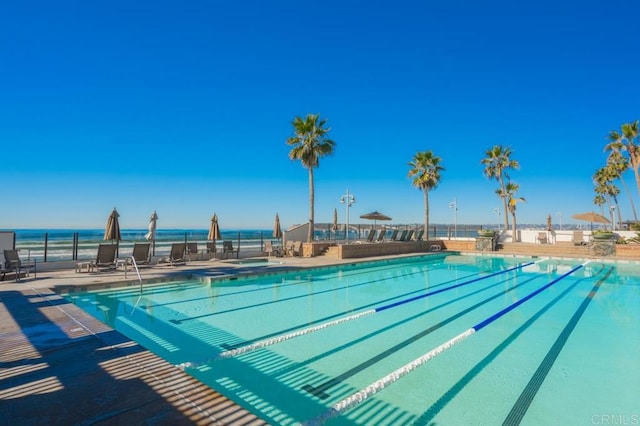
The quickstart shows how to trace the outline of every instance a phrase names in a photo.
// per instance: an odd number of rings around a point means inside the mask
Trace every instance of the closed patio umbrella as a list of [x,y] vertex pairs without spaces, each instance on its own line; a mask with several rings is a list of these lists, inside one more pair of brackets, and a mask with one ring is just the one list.
[[154,211],[152,215],[151,214],[150,221],[148,227],[148,232],[145,236],[145,239],[152,242],[152,254],[155,255],[155,236],[158,216],[155,210]]
[[[121,236],[119,222],[119,214],[115,207],[114,208],[109,217],[106,224],[104,237],[103,240],[111,240],[112,242],[116,240],[116,246],[121,239]],[[116,247],[116,255],[117,257],[118,247]]]
[[276,213],[273,232],[272,236],[277,239],[281,239],[282,237],[282,231],[279,218],[279,215]]
[[217,240],[221,239],[221,235],[219,227],[217,214],[214,213],[214,214],[211,219],[211,223],[207,239],[212,241],[214,242]]
[[109,240],[114,241],[112,240],[121,241],[121,236],[119,222],[119,214],[115,207],[109,217],[105,228],[105,232],[103,240]]

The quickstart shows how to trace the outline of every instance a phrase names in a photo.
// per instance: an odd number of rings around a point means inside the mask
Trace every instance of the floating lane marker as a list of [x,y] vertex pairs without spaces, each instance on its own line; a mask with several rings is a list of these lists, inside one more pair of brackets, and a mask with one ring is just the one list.
[[482,321],[428,352],[380,379],[374,382],[365,388],[336,403],[323,413],[316,417],[305,422],[304,425],[318,425],[323,424],[328,420],[339,415],[361,403],[386,387],[450,348],[459,343],[525,302],[529,300],[559,281],[586,265],[590,261],[587,261],[560,276],[521,299],[488,318]]
[[509,272],[533,264],[533,262],[528,262],[502,271],[498,271],[490,274],[454,285],[433,291],[386,305],[341,318],[314,326],[260,341],[241,347],[221,352],[217,357],[195,362],[187,362],[176,365],[179,369],[192,368],[197,368],[197,367],[220,358],[227,358],[236,356],[272,345],[333,326],[380,312],[411,302],[446,291],[453,289]]

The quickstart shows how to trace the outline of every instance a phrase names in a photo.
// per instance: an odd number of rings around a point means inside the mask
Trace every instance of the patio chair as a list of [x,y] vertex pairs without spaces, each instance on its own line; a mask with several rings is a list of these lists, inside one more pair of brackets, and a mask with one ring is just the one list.
[[378,242],[382,242],[384,239],[386,234],[386,230],[385,229],[381,229],[379,233],[378,237],[376,241]]
[[26,262],[22,261],[20,258],[17,250],[6,250],[5,248],[4,252],[5,264],[5,268],[2,274],[3,280],[6,272],[11,271],[15,271],[15,280],[19,281],[23,270],[25,271],[25,275],[28,276],[30,271],[33,270],[35,279],[37,277],[36,266],[36,260],[30,260]]
[[411,241],[412,238],[414,233],[414,230],[409,230],[406,236],[404,241]]
[[234,249],[232,240],[226,240],[224,241],[223,242],[223,254],[227,255],[229,254],[233,255],[233,253],[236,253],[236,257],[238,257],[239,253],[238,249]]
[[179,264],[186,264],[186,259],[185,255],[186,249],[186,243],[172,243],[169,258],[169,263],[173,266]]
[[198,246],[197,242],[188,242],[186,245],[186,256],[188,260],[194,260],[194,259],[198,260],[199,258]]
[[539,232],[537,237],[536,238],[537,241],[541,244],[546,244],[550,241],[548,241],[547,233],[545,232]]
[[416,241],[422,241],[424,233],[424,230],[419,230],[415,238]]
[[116,257],[117,245],[113,244],[99,244],[95,261],[85,261],[76,263],[76,272],[81,272],[86,267],[88,272],[104,270],[111,270],[116,268]]
[[208,258],[210,259],[215,258],[217,251],[216,243],[214,242],[207,242],[206,245],[206,249]]
[[300,241],[293,241],[291,245],[289,255],[292,256],[301,256],[302,252],[302,242]]
[[137,266],[150,266],[150,251],[151,243],[134,243],[132,254],[132,258],[134,259]]
[[397,240],[401,241],[405,241],[406,239],[406,237],[408,232],[407,230],[403,230],[401,235],[399,239]]
[[392,234],[389,239],[391,241],[396,241],[398,233],[398,230],[393,230]]
[[588,244],[584,239],[583,231],[581,230],[575,230],[573,231],[572,240],[573,244],[576,245],[583,246]]
[[372,230],[370,230],[366,240],[368,242],[373,242],[376,232],[373,228]]
[[273,255],[277,257],[281,257],[283,253],[280,247],[277,247],[273,245],[272,241],[267,241],[266,240],[264,250],[270,258]]

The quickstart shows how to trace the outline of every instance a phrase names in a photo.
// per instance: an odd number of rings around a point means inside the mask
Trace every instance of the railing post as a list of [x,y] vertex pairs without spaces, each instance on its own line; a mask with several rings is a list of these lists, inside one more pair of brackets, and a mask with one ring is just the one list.
[[43,261],[46,262],[47,260],[48,241],[48,232],[45,232],[44,245],[44,257]]
[[77,260],[78,258],[78,242],[79,238],[78,236],[78,232],[74,232],[73,234],[72,253],[72,260]]

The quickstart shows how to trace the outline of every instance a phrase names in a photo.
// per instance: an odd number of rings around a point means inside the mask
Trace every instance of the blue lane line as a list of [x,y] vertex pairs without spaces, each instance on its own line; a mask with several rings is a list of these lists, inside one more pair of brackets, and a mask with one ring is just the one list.
[[492,273],[488,275],[471,280],[455,285],[451,286],[441,289],[429,292],[423,295],[416,296],[408,299],[403,300],[393,303],[374,309],[376,313],[399,306],[406,303],[421,299],[446,291],[453,289],[476,282],[482,280],[498,275],[514,270],[522,268],[530,265],[535,262],[529,262],[527,263],[518,265],[514,267],[505,270]]
[[303,423],[304,426],[313,425],[320,425],[333,418],[354,407],[414,370],[467,338],[494,321],[564,278],[578,270],[590,262],[588,261],[583,264],[576,267],[558,277],[542,287],[481,322],[454,337],[416,359],[371,384],[358,392],[354,393],[338,402],[319,415]]
[[516,302],[495,314],[472,327],[476,332],[483,328],[492,322],[509,312],[546,289],[584,266],[584,264],[581,264],[562,275],[553,280],[544,286],[533,292]]
[[[433,291],[429,292],[425,294],[400,301],[383,306],[379,308],[357,313],[328,322],[274,337],[269,339],[258,341],[245,346],[237,347],[225,351],[219,354],[220,359],[239,355],[256,350],[294,338],[318,331],[350,321],[354,320],[402,305],[417,300],[425,298],[429,296],[470,284],[498,275],[506,273],[536,263],[534,262],[528,262],[508,269],[492,273],[485,276]],[[182,365],[193,368],[195,363],[189,362]]]

